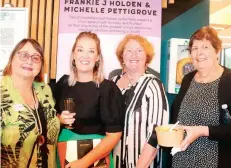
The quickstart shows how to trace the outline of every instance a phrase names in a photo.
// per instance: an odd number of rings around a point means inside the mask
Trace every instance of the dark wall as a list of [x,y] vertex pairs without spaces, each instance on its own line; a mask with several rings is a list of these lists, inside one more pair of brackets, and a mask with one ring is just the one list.
[[[167,79],[167,64],[168,56],[167,41],[171,38],[184,38],[189,39],[194,32],[204,26],[208,26],[209,24],[209,0],[205,0],[200,3],[196,5],[192,8],[176,18],[167,24],[162,27],[161,58],[161,79],[164,84],[166,89]],[[164,151],[163,156],[163,168],[167,168],[171,167],[171,157],[169,154],[169,149]],[[167,96],[169,103],[170,107],[172,103],[176,96],[175,94],[168,94],[167,92]],[[171,114],[170,112],[170,116],[171,118]]]
[[[204,26],[208,26],[209,24],[209,0],[205,0],[200,3],[196,5],[192,8],[176,18],[167,24],[162,27],[161,48],[161,79],[165,86],[166,88],[167,80],[167,71],[166,73],[167,67],[167,61],[168,57],[167,50],[167,41],[171,38],[184,38],[189,39],[194,32]],[[171,104],[176,95],[173,94],[168,94],[169,104]]]

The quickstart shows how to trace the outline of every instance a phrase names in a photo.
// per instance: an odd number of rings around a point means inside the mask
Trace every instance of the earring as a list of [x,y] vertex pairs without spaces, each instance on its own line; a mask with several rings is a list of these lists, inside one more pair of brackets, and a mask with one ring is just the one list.
[[99,62],[98,60],[95,64],[95,68],[98,68],[99,66]]
[[35,78],[35,80],[39,79],[41,75],[40,72]]
[[148,69],[148,64],[146,62],[145,67],[146,72]]
[[76,59],[73,59],[72,64],[72,66],[76,67],[75,60]]
[[126,72],[125,71],[125,65],[123,61],[122,66],[122,73]]

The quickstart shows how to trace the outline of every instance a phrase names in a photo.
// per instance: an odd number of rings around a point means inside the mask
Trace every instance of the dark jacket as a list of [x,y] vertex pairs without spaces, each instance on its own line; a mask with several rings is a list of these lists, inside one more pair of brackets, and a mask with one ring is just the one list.
[[[220,107],[224,104],[228,105],[229,114],[230,116],[231,108],[231,70],[224,67],[224,71],[221,77],[218,87],[218,99],[220,115],[220,125],[216,126],[208,126],[209,128],[209,137],[207,137],[211,140],[217,140],[218,142],[218,168],[230,168],[231,166],[230,160],[231,152],[231,124],[224,124],[224,110]],[[175,123],[177,121],[177,117],[180,109],[181,104],[185,95],[186,95],[188,89],[193,78],[197,71],[193,71],[184,77],[179,94],[177,96],[172,105],[171,112],[171,123]]]

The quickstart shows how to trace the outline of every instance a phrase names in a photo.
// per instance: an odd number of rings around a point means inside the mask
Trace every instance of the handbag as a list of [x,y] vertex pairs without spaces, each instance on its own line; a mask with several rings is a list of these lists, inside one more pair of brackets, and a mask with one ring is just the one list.
[[[65,168],[66,165],[71,162],[82,158],[83,157],[95,147],[99,144],[101,140],[105,136],[95,134],[85,135],[77,134],[67,129],[63,129],[61,133],[58,142],[59,140],[57,147],[58,150],[59,164],[61,168]],[[89,168],[111,168],[111,165],[113,165],[112,157],[110,153],[109,155],[95,162],[91,165],[90,164]]]
[[[101,139],[87,139],[83,140],[74,140],[63,142],[59,142],[58,145],[58,152],[60,163],[61,168],[64,168],[68,163],[82,158],[83,157],[95,147],[99,142],[100,144]],[[88,168],[107,168],[110,162],[109,156],[106,157],[101,159],[97,161]]]

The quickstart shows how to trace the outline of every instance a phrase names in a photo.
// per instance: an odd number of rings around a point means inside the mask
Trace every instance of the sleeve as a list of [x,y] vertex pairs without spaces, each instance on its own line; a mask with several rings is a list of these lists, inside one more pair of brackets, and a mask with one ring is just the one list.
[[[47,137],[49,144],[55,144],[57,141],[60,125],[60,123],[56,116],[55,101],[54,101],[51,89],[49,85],[45,84],[43,90],[43,91],[45,94],[45,96],[43,102],[43,111],[46,111],[46,120],[47,124],[46,129],[44,129],[47,133]],[[42,124],[43,126],[43,123]]]
[[183,94],[183,88],[185,79],[184,77],[181,85],[181,87],[178,94],[176,96],[171,106],[171,112],[170,123],[173,124],[177,122],[178,112],[179,114],[179,108],[181,101],[179,103],[178,99],[182,96],[183,96],[184,92]]
[[225,111],[220,107],[219,106],[220,110],[221,116],[220,122],[224,122],[222,124],[215,126],[208,126],[209,128],[209,139],[214,140],[220,140],[228,142],[230,145],[231,137],[231,91],[230,87],[231,83],[231,73],[229,70],[229,73],[225,72],[227,73],[226,76],[222,77],[220,81],[221,82],[222,82],[218,89],[219,91],[219,101],[221,105],[223,104],[227,104],[228,106],[227,111]]
[[115,132],[123,132],[125,113],[124,108],[124,104],[123,97],[119,89],[116,85],[116,84],[111,81],[103,82],[105,83],[100,86],[101,97],[100,95],[100,109],[101,119],[105,127],[105,131],[108,132],[112,133]]
[[231,124],[226,124],[228,125],[211,126],[209,126],[209,139],[214,140],[220,140],[229,141],[230,143],[231,139]]
[[169,120],[169,108],[168,103],[163,85],[161,81],[157,79],[153,79],[148,85],[147,91],[145,96],[147,97],[148,103],[148,108],[147,106],[148,112],[148,133],[146,139],[146,140],[151,146],[156,147],[157,145],[157,139],[156,134],[155,127],[159,125],[168,124]]
[[43,105],[46,109],[47,113],[48,111],[47,115],[47,119],[50,119],[56,116],[56,111],[54,107],[55,107],[55,103],[51,89],[49,85],[45,84],[43,88],[43,92],[45,93],[44,102],[43,100]]
[[189,87],[193,77],[194,77],[194,76],[196,72],[197,71],[194,71],[190,73],[185,76],[184,77],[182,81],[182,82],[179,92],[176,96],[171,106],[171,112],[170,123],[175,124],[177,121],[177,119],[181,103],[182,102],[185,95]]
[[59,113],[60,115],[61,111],[59,107],[59,103],[61,100],[61,96],[62,90],[66,80],[68,80],[68,76],[67,75],[63,75],[59,80],[54,86],[53,91],[52,89],[53,93],[53,94],[55,102],[55,108],[57,112],[58,115]]
[[[4,83],[3,80],[0,79],[0,118],[1,130],[1,134],[0,138],[3,145],[5,145],[7,141],[8,140],[4,137],[3,137],[5,130],[10,123],[12,124],[14,120],[15,123],[15,120],[13,116],[11,113],[11,109],[13,104],[12,105],[13,101],[11,99],[11,95],[7,92],[7,88],[4,87],[7,86],[7,83]],[[10,118],[13,118],[14,119],[12,122],[12,119],[10,121]],[[13,117],[10,117],[11,115]]]

